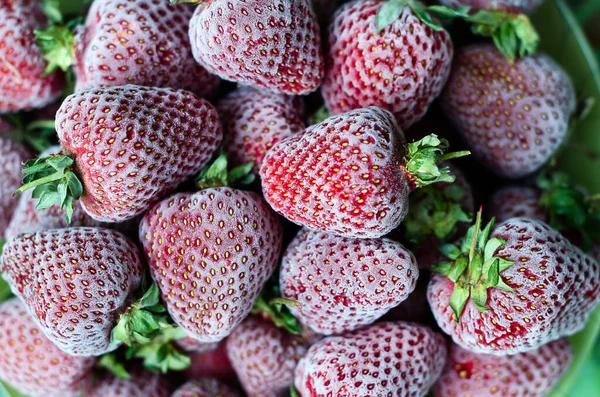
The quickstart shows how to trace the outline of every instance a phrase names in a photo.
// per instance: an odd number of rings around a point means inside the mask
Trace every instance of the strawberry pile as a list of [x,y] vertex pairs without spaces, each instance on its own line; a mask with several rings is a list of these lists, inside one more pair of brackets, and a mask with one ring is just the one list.
[[63,15],[52,0],[0,0],[0,314],[0,380],[26,396],[286,397],[475,396],[545,396],[574,360],[568,337],[583,329],[600,299],[600,207],[596,197],[555,169],[557,155],[568,148],[569,131],[580,117],[570,76],[549,56],[537,51],[538,36],[527,16],[541,3],[537,0],[441,0],[442,6],[411,0],[171,0],[94,0],[77,14]]

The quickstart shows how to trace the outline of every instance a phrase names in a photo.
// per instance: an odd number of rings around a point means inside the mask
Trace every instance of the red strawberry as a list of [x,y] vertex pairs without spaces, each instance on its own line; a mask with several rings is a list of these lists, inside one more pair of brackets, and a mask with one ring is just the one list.
[[529,14],[533,12],[544,0],[440,0],[439,3],[452,8],[463,7],[469,7],[471,11],[482,10],[495,10],[499,9],[503,10],[523,12]]
[[189,367],[185,369],[183,373],[186,379],[193,380],[203,377],[213,377],[225,381],[230,381],[231,379],[235,379],[236,375],[227,356],[226,347],[226,339],[217,345],[216,349],[199,353],[193,353],[189,354],[191,361],[191,363]]
[[443,337],[427,328],[416,324],[397,322],[399,323],[382,323],[341,336],[329,337],[312,346],[304,358],[299,361],[295,376],[295,386],[302,397],[353,396],[360,397],[383,396],[424,396],[440,375],[446,359],[446,344]]
[[174,321],[191,336],[202,342],[216,342],[226,337],[248,314],[261,289],[276,267],[281,245],[281,228],[278,218],[257,194],[225,187],[203,189],[195,194],[183,193],[177,194],[160,202],[145,215],[140,227],[140,236],[153,278],[157,283],[166,306]]
[[3,251],[0,269],[5,280],[10,284],[12,291],[24,301],[45,334],[60,348],[69,354],[81,356],[100,355],[115,348],[109,345],[111,332],[119,316],[126,308],[131,299],[132,292],[139,287],[144,269],[136,246],[120,233],[106,229],[84,228],[69,228],[22,235],[6,244]]
[[508,186],[496,191],[491,198],[490,203],[490,207],[492,211],[492,215],[500,222],[516,217],[522,217],[547,222],[545,210],[538,205],[540,194],[538,190],[532,187],[524,186]]
[[290,307],[291,312],[303,323],[313,330],[324,335],[339,334],[357,329],[370,324],[406,299],[415,288],[419,273],[415,257],[399,243],[386,239],[361,239],[340,237],[330,234],[303,229],[290,244],[283,256],[280,273],[280,284],[282,297],[300,303]]
[[252,86],[278,92],[299,95],[306,94],[314,91],[319,87],[323,74],[323,63],[318,23],[309,0],[296,0],[292,2],[285,0],[213,0],[207,2],[203,1],[197,8],[190,22],[189,35],[195,59],[209,71],[225,79]]
[[443,373],[434,390],[435,397],[466,397],[471,396],[484,397],[507,396],[517,397],[522,396],[546,396],[571,364],[573,354],[569,343],[565,338],[542,346],[538,349],[530,352],[500,357],[492,355],[474,353],[455,345],[450,348],[449,359]]
[[21,184],[21,173],[22,163],[28,159],[31,155],[30,151],[23,145],[19,143],[11,141],[7,137],[0,134],[0,176],[0,214],[0,239],[7,238],[6,233],[11,219],[19,201],[13,197],[13,193]]
[[109,373],[103,373],[86,392],[85,397],[170,397],[170,385],[166,378],[160,374],[150,372],[140,368],[136,368],[128,371],[130,378],[124,379]]
[[424,23],[408,4],[401,6],[398,17],[382,25],[380,19],[390,12],[383,8],[386,3],[379,0],[357,0],[340,7],[336,13],[329,29],[329,47],[326,70],[322,90],[328,110],[334,115],[353,109],[377,105],[392,112],[402,128],[406,128],[423,117],[431,103],[441,92],[450,72],[453,48],[449,33],[442,29],[436,30]]
[[576,332],[583,328],[588,317],[600,299],[600,265],[573,245],[558,232],[541,222],[524,218],[512,218],[494,227],[492,221],[480,231],[481,211],[476,223],[466,235],[460,248],[449,245],[442,248],[452,262],[442,262],[433,269],[438,272],[431,280],[428,291],[428,299],[439,326],[459,345],[473,352],[500,355],[514,354],[537,349],[542,345]]
[[435,165],[438,160],[465,153],[442,155],[448,141],[438,139],[434,134],[408,145],[392,114],[376,107],[351,111],[342,115],[332,117],[274,145],[266,155],[261,168],[262,185],[264,196],[274,209],[293,222],[310,228],[349,237],[372,238],[387,234],[401,222],[408,209],[408,196],[411,190],[431,183],[454,180],[445,167],[439,168]]
[[246,393],[250,397],[276,397],[285,395],[294,379],[294,370],[299,360],[306,352],[308,348],[308,342],[301,336],[291,334],[281,328],[276,327],[272,322],[258,317],[251,316],[239,325],[227,340],[227,352],[230,360]]
[[218,342],[206,343],[201,342],[194,338],[190,337],[186,337],[181,339],[176,340],[176,344],[180,347],[185,351],[191,353],[201,354],[203,353],[212,351],[218,348],[219,344]]
[[217,104],[217,109],[223,124],[223,147],[232,163],[238,165],[253,162],[255,173],[259,170],[265,154],[274,144],[304,129],[302,114],[303,104],[300,98],[242,87],[231,93]]
[[186,383],[176,390],[172,397],[241,397],[240,393],[226,384],[222,383],[215,379],[207,378],[199,378],[199,379],[192,381]]
[[43,107],[58,98],[61,94],[64,87],[64,79],[59,73],[55,72],[45,76],[46,63],[40,50],[35,44],[35,37],[34,30],[43,27],[47,24],[47,19],[42,10],[41,2],[33,0],[3,0],[0,5],[0,113],[4,113]]
[[401,303],[387,312],[379,321],[395,321],[415,322],[429,326],[435,327],[436,323],[427,300],[427,292],[430,276],[429,270],[419,270],[419,278],[413,292]]
[[[186,91],[128,85],[128,86],[80,91],[68,97],[57,113],[56,125],[61,144],[64,149],[64,156],[52,156],[29,163],[27,184],[21,190],[37,186],[33,194],[42,193],[41,202],[60,203],[62,207],[71,208],[70,197],[76,198],[81,195],[81,203],[85,211],[93,218],[100,221],[115,222],[127,220],[143,213],[159,199],[201,168],[209,159],[221,142],[222,134],[216,110],[206,101]],[[37,179],[52,174],[60,179],[48,185],[40,185]],[[67,185],[66,196],[59,195],[61,185]]]
[[20,392],[34,397],[43,396],[77,397],[91,379],[91,372],[95,359],[86,357],[73,357],[63,352],[47,338],[35,324],[25,306],[20,300],[14,298],[0,304],[0,377]]
[[506,178],[517,178],[533,173],[541,167],[553,156],[565,137],[570,117],[575,109],[575,93],[569,77],[551,58],[543,54],[527,57],[510,64],[492,45],[476,44],[462,48],[455,58],[455,64],[445,92],[442,97],[442,105],[446,114],[475,154],[492,171]]

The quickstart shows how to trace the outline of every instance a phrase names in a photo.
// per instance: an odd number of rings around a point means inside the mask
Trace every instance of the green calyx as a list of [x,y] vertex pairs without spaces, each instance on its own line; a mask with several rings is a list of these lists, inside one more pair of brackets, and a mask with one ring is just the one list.
[[25,121],[31,118],[31,115],[27,113],[7,113],[0,116],[12,126],[11,130],[7,133],[8,139],[18,142],[22,142],[27,144],[37,151],[41,152],[58,143],[54,120],[38,120],[31,122]]
[[44,58],[48,63],[44,73],[47,75],[59,69],[65,72],[69,71],[74,62],[74,56],[75,36],[73,32],[76,26],[82,23],[82,18],[77,18],[64,23],[58,7],[55,1],[46,1],[44,5],[44,9],[50,20],[50,25],[44,29],[37,29],[34,31],[36,44],[40,49]]
[[61,209],[65,210],[67,223],[70,223],[74,209],[74,201],[80,198],[83,192],[83,186],[78,178],[72,169],[74,161],[71,157],[59,154],[41,158],[29,160],[24,164],[23,171],[24,175],[23,184],[20,188],[15,191],[13,195],[18,195],[29,189],[33,189],[32,197],[39,200],[35,209],[43,209],[59,204]]
[[131,377],[124,365],[119,359],[115,353],[104,354],[97,362],[97,366],[100,368],[104,368],[116,376],[123,379],[130,379]]
[[290,397],[301,397],[298,391],[293,384],[290,387]]
[[278,288],[270,288],[266,287],[261,293],[255,303],[252,310],[252,314],[260,314],[269,317],[272,322],[278,327],[283,329],[292,334],[297,335],[302,332],[302,326],[298,320],[292,315],[289,309],[289,306],[296,306],[300,304],[293,300],[282,298],[278,296]]
[[417,0],[389,0],[382,5],[377,14],[376,22],[378,31],[383,30],[397,20],[401,15],[405,7],[409,7],[412,11],[424,24],[437,31],[443,30],[443,27],[434,20],[434,17],[444,22],[456,18],[464,18],[468,17],[469,7],[459,7],[454,9],[438,5],[426,6],[421,2]]
[[490,233],[495,221],[493,218],[482,230],[481,225],[482,210],[480,209],[477,215],[475,224],[469,228],[460,247],[450,244],[441,246],[439,250],[453,262],[440,262],[433,266],[431,270],[449,278],[455,284],[449,303],[454,313],[456,322],[458,322],[466,304],[470,298],[478,309],[483,312],[489,310],[487,306],[488,289],[493,287],[510,292],[515,291],[502,280],[500,274],[515,263],[494,255],[507,242],[498,238],[490,238]]
[[464,188],[458,185],[452,184],[440,189],[435,186],[428,186],[410,195],[409,212],[401,225],[404,225],[406,236],[413,244],[421,244],[427,237],[432,236],[441,241],[446,241],[456,232],[456,225],[460,222],[471,222],[473,217],[463,209],[462,204],[465,194]]
[[111,346],[116,347],[122,343],[128,346],[125,353],[127,359],[138,358],[143,359],[145,365],[148,369],[160,371],[164,373],[170,370],[180,371],[186,369],[191,363],[190,358],[180,352],[174,345],[175,340],[187,337],[185,331],[173,323],[166,312],[166,308],[160,303],[159,290],[157,284],[153,283],[141,299],[133,303],[126,312],[121,315],[117,324],[111,334]]
[[198,175],[195,179],[195,184],[197,188],[204,189],[212,187],[232,186],[243,186],[251,184],[255,180],[256,176],[251,172],[253,167],[254,163],[249,163],[238,166],[228,170],[228,160],[223,150],[221,149],[216,159],[210,164],[201,169]]
[[438,138],[436,134],[431,134],[415,142],[408,144],[404,168],[411,182],[411,187],[413,190],[419,188],[438,182],[446,182],[451,183],[455,181],[455,176],[451,174],[448,166],[438,166],[439,162],[469,155],[470,151],[464,151],[445,153],[449,146],[448,140]]
[[464,19],[473,25],[471,28],[474,34],[492,38],[498,50],[512,63],[516,58],[534,54],[539,43],[539,36],[533,25],[527,15],[523,14],[514,14],[506,11],[496,10],[481,10]]

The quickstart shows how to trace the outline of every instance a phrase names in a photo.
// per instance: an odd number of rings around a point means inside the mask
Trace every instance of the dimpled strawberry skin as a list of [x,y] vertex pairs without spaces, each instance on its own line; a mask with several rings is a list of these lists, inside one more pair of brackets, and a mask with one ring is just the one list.
[[403,302],[414,289],[419,275],[418,267],[414,256],[399,243],[386,239],[361,239],[340,237],[330,234],[302,229],[290,244],[283,256],[280,273],[280,286],[283,297],[299,302],[301,305],[289,307],[291,311],[301,322],[319,333],[326,335],[344,333],[372,323],[392,308]]
[[497,191],[492,195],[489,208],[492,212],[498,222],[502,222],[511,218],[517,217],[521,217],[548,222],[544,209],[538,205],[540,197],[540,192],[534,188],[523,186],[508,186]]
[[162,374],[150,372],[139,368],[128,370],[131,379],[125,379],[109,373],[103,373],[86,392],[85,397],[167,397],[171,396],[168,382]]
[[295,375],[295,387],[303,397],[353,396],[358,397],[389,396],[424,396],[440,375],[446,360],[446,342],[442,336],[421,325],[400,322],[394,323],[389,322],[374,325],[370,327],[340,336],[329,337],[312,346],[299,363]]
[[350,111],[342,115],[330,117],[321,123],[311,126],[302,132],[276,144],[266,155],[260,172],[264,197],[274,209],[291,221],[314,230],[320,230],[348,237],[375,238],[386,234],[399,224],[408,211],[407,203],[410,187],[400,162],[406,153],[404,136],[390,112],[374,107]]
[[74,70],[77,77],[76,90],[132,84],[155,87],[169,87],[183,89],[190,91],[202,97],[211,97],[216,93],[219,83],[218,77],[210,74],[194,60],[187,32],[187,24],[194,10],[185,4],[166,4],[161,0],[99,0],[93,2],[84,27],[78,30],[76,37]]
[[209,378],[201,378],[186,383],[176,390],[172,397],[241,397],[240,393],[233,389],[229,386],[215,379]]
[[42,10],[40,2],[35,0],[3,0],[0,4],[0,113],[12,112],[42,107],[52,102],[60,96],[64,86],[64,78],[57,72],[44,76],[46,64],[41,51],[35,44],[34,30],[44,28],[47,24],[47,19]]
[[400,17],[389,26],[378,32],[376,21],[378,11],[385,2],[378,0],[357,0],[349,3],[339,8],[330,26],[329,35],[329,49],[325,76],[322,87],[322,91],[328,110],[334,115],[353,109],[371,106],[378,106],[392,112],[396,117],[400,126],[405,129],[423,117],[432,101],[441,93],[450,73],[453,51],[450,35],[445,30],[435,31],[421,22],[408,7],[404,8]]
[[560,379],[561,375],[568,369],[574,356],[569,343],[565,338],[542,346],[538,349],[530,352],[501,357],[470,352],[456,345],[451,346],[447,364],[434,390],[435,397],[466,397],[470,396],[485,397],[508,396],[514,397],[545,396]]
[[140,236],[153,278],[157,283],[171,317],[191,336],[202,342],[216,342],[228,336],[250,311],[253,304],[264,284],[276,267],[281,248],[281,226],[276,215],[260,197],[254,193],[224,187],[204,189],[194,194],[181,193],[170,197],[159,203],[146,214],[140,226]]
[[209,71],[225,79],[259,88],[296,95],[306,94],[314,91],[319,87],[324,73],[319,26],[309,0],[216,0],[201,3],[197,8],[190,22],[189,35],[195,59]]
[[0,239],[6,238],[6,233],[12,216],[19,203],[19,199],[12,196],[14,191],[21,186],[22,172],[22,163],[31,157],[31,153],[24,145],[10,140],[0,135],[0,231]]
[[9,384],[19,391],[33,397],[50,396],[77,397],[91,379],[91,373],[95,360],[88,357],[74,357],[63,352],[45,336],[32,319],[25,305],[17,297],[0,304],[0,377]]
[[439,274],[433,275],[428,290],[428,300],[438,324],[458,345],[473,352],[500,355],[514,354],[534,350],[545,344],[578,331],[583,328],[590,313],[596,305],[600,296],[600,267],[597,262],[573,245],[558,232],[541,222],[523,218],[512,218],[496,226],[490,236],[505,240],[506,244],[497,250],[496,255],[516,263],[499,275],[515,292],[504,291],[493,287],[488,289],[487,312],[480,312],[472,301],[468,300],[458,324],[448,303],[454,287],[449,279]]
[[258,173],[265,154],[275,143],[303,130],[304,126],[302,115],[303,104],[301,98],[263,91],[247,87],[242,87],[231,93],[217,104],[217,109],[223,124],[223,147],[230,161],[235,165],[239,165],[254,162],[253,172]]
[[11,285],[11,290],[25,302],[43,331],[58,347],[69,354],[81,356],[99,355],[109,351],[110,334],[120,314],[125,310],[133,292],[139,287],[144,270],[137,247],[120,233],[106,229],[75,227],[22,235],[6,244],[3,251],[1,268],[3,278]]
[[271,321],[256,317],[249,317],[237,327],[227,340],[227,352],[230,360],[246,393],[250,397],[276,397],[285,395],[294,379],[294,371],[299,359],[307,352],[308,344],[302,336],[293,335],[281,328],[276,327]]
[[222,140],[222,133],[216,110],[210,103],[186,91],[127,85],[128,86],[79,91],[66,99],[56,115],[56,127],[64,151],[75,159],[76,171],[84,186],[84,193],[80,200],[85,211],[93,218],[100,221],[117,222],[129,219],[141,214],[180,183],[198,171],[207,163]]
[[535,172],[552,157],[565,138],[570,117],[575,109],[575,92],[569,77],[551,58],[542,53],[522,58],[511,64],[492,44],[474,44],[461,49],[455,58],[452,72],[441,101],[445,113],[474,153],[493,172],[508,178],[518,178]]
[[502,9],[521,12],[529,14],[535,10],[544,0],[440,0],[439,3],[452,8],[465,7],[469,7],[471,12],[479,10],[489,10]]

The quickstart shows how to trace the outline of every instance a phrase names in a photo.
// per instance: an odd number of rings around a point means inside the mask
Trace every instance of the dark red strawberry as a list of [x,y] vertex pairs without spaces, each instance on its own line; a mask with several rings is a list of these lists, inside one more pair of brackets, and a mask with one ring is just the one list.
[[69,228],[22,235],[8,242],[3,249],[0,268],[4,279],[10,284],[12,291],[24,301],[42,330],[60,349],[72,355],[85,356],[100,355],[116,348],[115,344],[110,346],[111,332],[121,313],[125,311],[132,298],[132,293],[139,287],[144,269],[137,247],[120,233],[107,229],[85,228]]
[[534,187],[524,186],[507,186],[495,192],[491,198],[489,207],[494,217],[500,222],[516,217],[523,217],[547,222],[545,210],[538,204],[541,192]]
[[[251,86],[288,94],[301,95],[315,91],[321,83],[323,71],[319,26],[309,0],[296,0],[292,2],[285,0],[221,0],[203,1],[197,0],[199,4],[190,23],[189,35],[195,59],[209,71],[225,79]],[[174,0],[178,2],[191,2],[188,0]]]
[[226,339],[225,341],[220,342],[214,350],[206,351],[202,353],[188,353],[191,360],[190,366],[184,370],[183,374],[186,379],[193,380],[203,377],[212,377],[229,383],[231,380],[236,378],[236,374],[232,367],[226,352]]
[[276,144],[266,155],[260,172],[264,196],[273,208],[288,219],[311,229],[334,233],[342,236],[367,238],[380,237],[398,226],[408,211],[408,196],[411,190],[437,182],[450,182],[455,179],[448,174],[448,168],[435,165],[440,160],[467,154],[463,153],[443,154],[448,145],[447,141],[438,139],[435,135],[428,136],[419,141],[407,145],[392,113],[376,107],[351,111],[342,115],[332,117]]
[[192,381],[186,383],[176,390],[172,397],[241,397],[240,393],[229,386],[215,379],[209,378],[199,378],[199,379]]
[[78,397],[91,380],[91,372],[95,359],[87,357],[73,357],[63,352],[43,334],[42,330],[36,326],[25,305],[17,297],[0,304],[0,378],[19,391],[32,397],[51,396]]
[[442,335],[432,332],[429,328],[411,323],[390,323],[377,324],[370,327],[340,336],[329,337],[312,346],[298,365],[295,376],[295,386],[302,397],[357,396],[363,397],[380,396],[424,396],[441,374],[446,358],[446,344]]
[[109,373],[103,373],[86,392],[85,397],[167,397],[171,396],[169,383],[165,376],[155,373],[150,372],[140,368],[136,368],[128,371],[129,379],[122,378]]

